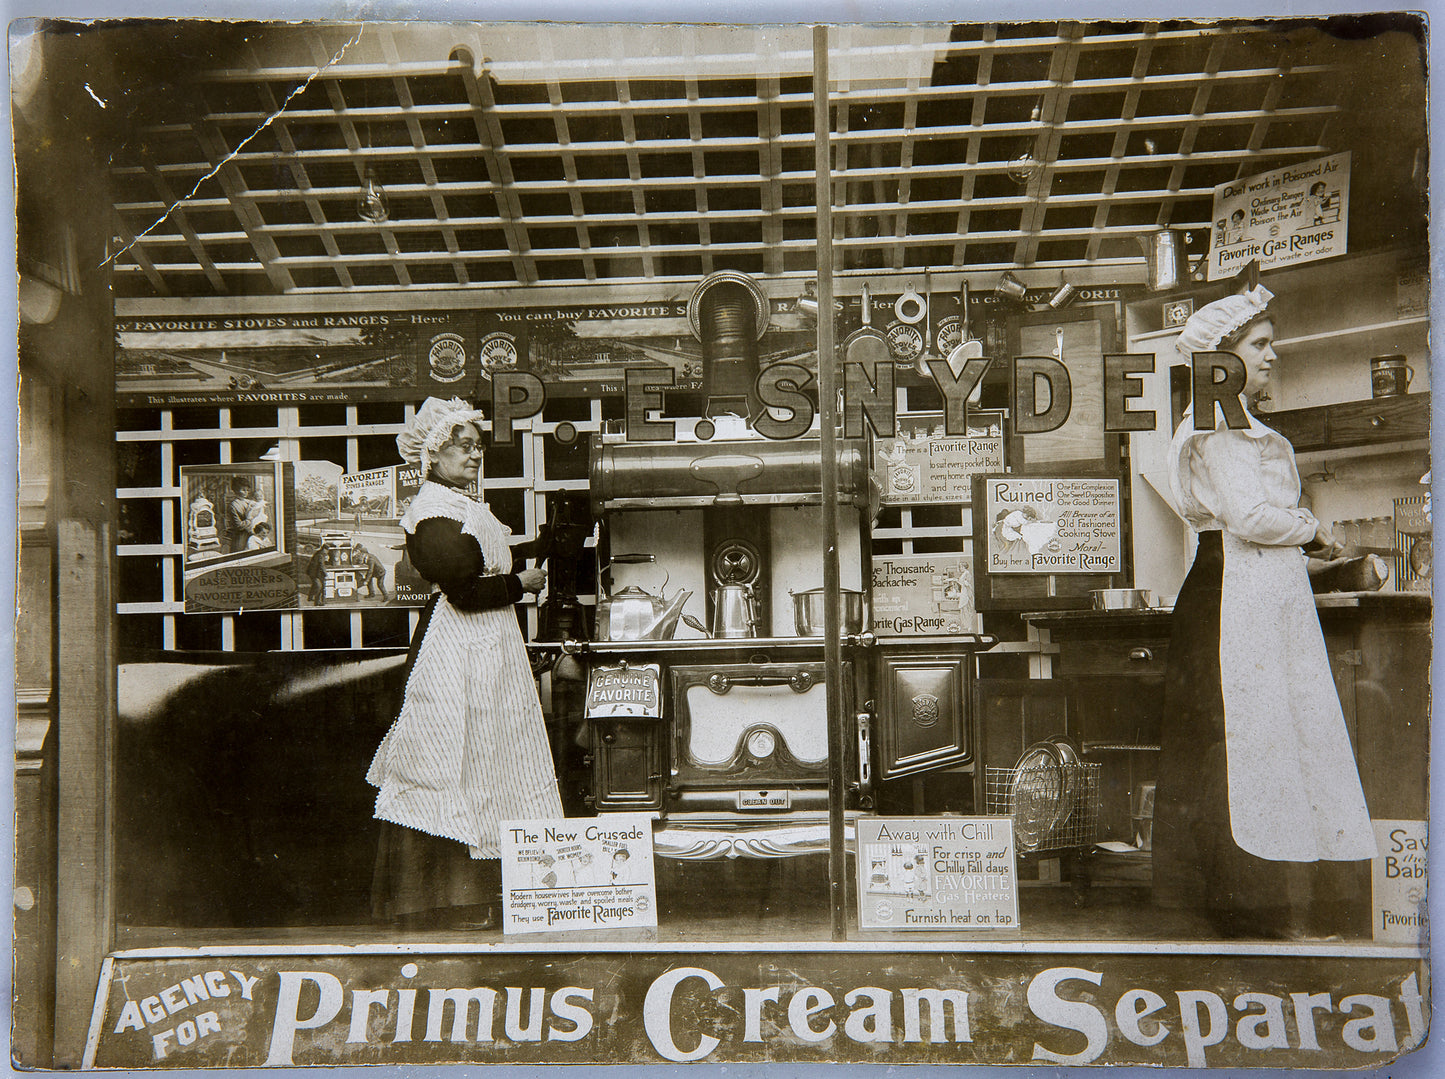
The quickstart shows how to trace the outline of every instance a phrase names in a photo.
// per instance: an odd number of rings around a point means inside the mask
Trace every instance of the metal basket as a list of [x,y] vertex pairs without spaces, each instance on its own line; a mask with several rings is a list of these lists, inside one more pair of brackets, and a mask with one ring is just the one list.
[[1067,762],[1048,767],[1028,768],[986,767],[985,772],[985,812],[990,815],[1007,816],[1015,822],[1015,849],[1021,854],[1091,846],[1097,835],[1101,801],[1100,763]]

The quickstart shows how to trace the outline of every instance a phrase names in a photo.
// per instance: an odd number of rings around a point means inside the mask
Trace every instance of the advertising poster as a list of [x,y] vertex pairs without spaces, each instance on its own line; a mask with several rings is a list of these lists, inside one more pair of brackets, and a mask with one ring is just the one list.
[[373,313],[328,314],[115,319],[115,367],[118,402],[126,406],[175,406],[223,403],[284,405],[314,402],[353,403],[366,400],[410,398],[414,393],[417,370],[414,342],[424,330],[413,322],[422,315]]
[[[621,392],[628,368],[655,373],[671,371],[671,389],[694,392],[702,388],[703,345],[694,324],[699,316],[686,301],[534,307],[478,313],[482,351],[491,369],[512,367],[535,375],[546,384],[548,394],[567,397]],[[756,355],[760,368],[785,361],[816,369],[816,342],[812,323],[792,310],[792,303],[759,297],[750,324],[757,328]]]
[[296,521],[288,487],[293,473],[283,462],[250,464],[182,466],[181,475],[181,503],[184,509],[184,543],[183,570],[185,609],[187,614],[295,607],[296,603]]
[[1372,862],[1373,936],[1377,942],[1419,944],[1429,939],[1428,886],[1428,820],[1393,820],[1376,818],[1372,821],[1379,853]]
[[973,557],[940,553],[935,555],[902,555],[874,556],[872,563],[872,628],[880,636],[912,636],[978,632],[978,617],[974,607]]
[[1255,260],[1262,269],[1271,269],[1341,255],[1347,251],[1351,154],[1345,152],[1292,165],[1214,187],[1211,239],[1207,263],[1207,279],[1211,281],[1231,277]]
[[971,477],[1004,469],[1003,417],[1000,413],[969,411],[970,434],[965,437],[946,437],[943,414],[899,416],[897,437],[876,439],[874,473],[882,482],[881,501],[886,505],[971,502]]
[[985,499],[981,527],[990,528],[989,573],[1116,573],[1121,571],[1121,531],[1119,485],[1117,480],[1077,478],[1036,479],[991,477],[984,482]]
[[[424,605],[433,591],[433,585],[419,574],[411,562],[406,550],[404,531],[398,525],[397,534],[390,549],[380,553],[396,555],[393,570],[393,599],[395,603],[410,605]],[[398,520],[406,511],[422,482],[420,467],[402,464],[395,467],[396,494],[395,499]]]
[[295,464],[298,488],[298,546],[304,586],[303,609],[318,607],[357,607],[425,602],[425,594],[418,598],[397,591],[398,569],[404,557],[404,535],[396,519],[396,468],[388,467],[349,474],[330,461],[303,461]]
[[621,813],[594,818],[501,822],[502,870],[504,889],[503,931],[510,934],[648,927],[657,925],[657,901],[653,861],[652,816]]
[[1019,928],[1016,864],[1012,825],[1007,817],[910,818],[874,817],[858,821],[859,927],[913,930],[990,930]]

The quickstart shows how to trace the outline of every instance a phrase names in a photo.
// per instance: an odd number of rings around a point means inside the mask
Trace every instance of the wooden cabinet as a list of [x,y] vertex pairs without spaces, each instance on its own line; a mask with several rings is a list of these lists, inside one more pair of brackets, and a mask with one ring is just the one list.
[[1378,819],[1427,819],[1428,813],[1430,606],[1429,596],[1414,593],[1397,595],[1332,596],[1322,600],[1321,621],[1342,706],[1353,741],[1362,785],[1371,817]]
[[[1131,811],[1143,786],[1155,780],[1160,736],[1169,719],[1162,709],[1171,615],[1162,611],[1109,613],[1055,612],[1025,616],[1059,647],[1051,677],[1034,681],[979,680],[976,696],[980,725],[978,756],[981,770],[1011,766],[1027,745],[1059,734],[1070,738],[1087,759],[1101,764],[1100,839],[1132,840],[1136,830]],[[1335,682],[1371,816],[1378,819],[1425,819],[1428,815],[1430,597],[1422,593],[1349,593],[1316,597]]]
[[1138,831],[1133,813],[1146,786],[1156,779],[1163,715],[1163,689],[1170,633],[1170,614],[1157,610],[1112,612],[1057,612],[1027,616],[1033,624],[1046,631],[1059,650],[1052,674],[1068,697],[1073,741],[1086,760],[1100,765],[1099,839],[1133,842]]
[[990,769],[1011,769],[1029,745],[1056,736],[1068,737],[1076,746],[1081,739],[1077,697],[1072,686],[1062,679],[1012,679],[986,678],[978,680],[974,691],[975,713],[978,718],[978,739],[976,801],[980,807],[985,806]]

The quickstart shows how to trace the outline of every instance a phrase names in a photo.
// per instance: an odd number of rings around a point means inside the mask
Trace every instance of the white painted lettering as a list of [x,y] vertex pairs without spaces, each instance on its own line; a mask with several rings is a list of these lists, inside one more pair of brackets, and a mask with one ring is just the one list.
[[1097,1059],[1107,1044],[1107,1026],[1104,1014],[1090,1003],[1065,1000],[1058,996],[1057,988],[1063,981],[1080,980],[1098,986],[1102,981],[1102,973],[1071,967],[1059,967],[1042,971],[1030,981],[1026,996],[1030,1011],[1045,1022],[1082,1033],[1086,1039],[1086,1045],[1080,1052],[1068,1054],[1054,1052],[1035,1042],[1032,1059],[1062,1064],[1088,1064]]

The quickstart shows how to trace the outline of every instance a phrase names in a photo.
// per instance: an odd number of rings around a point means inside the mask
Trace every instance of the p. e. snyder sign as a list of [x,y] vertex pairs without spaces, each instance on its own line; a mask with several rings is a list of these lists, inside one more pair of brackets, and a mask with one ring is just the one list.
[[1175,1066],[1362,1068],[1377,1067],[1423,1043],[1429,1006],[1422,963],[1411,953],[1340,956],[1214,954],[1015,954],[962,949],[915,950],[890,942],[885,949],[653,952],[528,953],[483,949],[467,953],[415,954],[393,949],[327,954],[117,956],[105,963],[86,1064],[106,1068],[476,1063],[602,1063],[818,1061],[889,1063],[1106,1063]]

